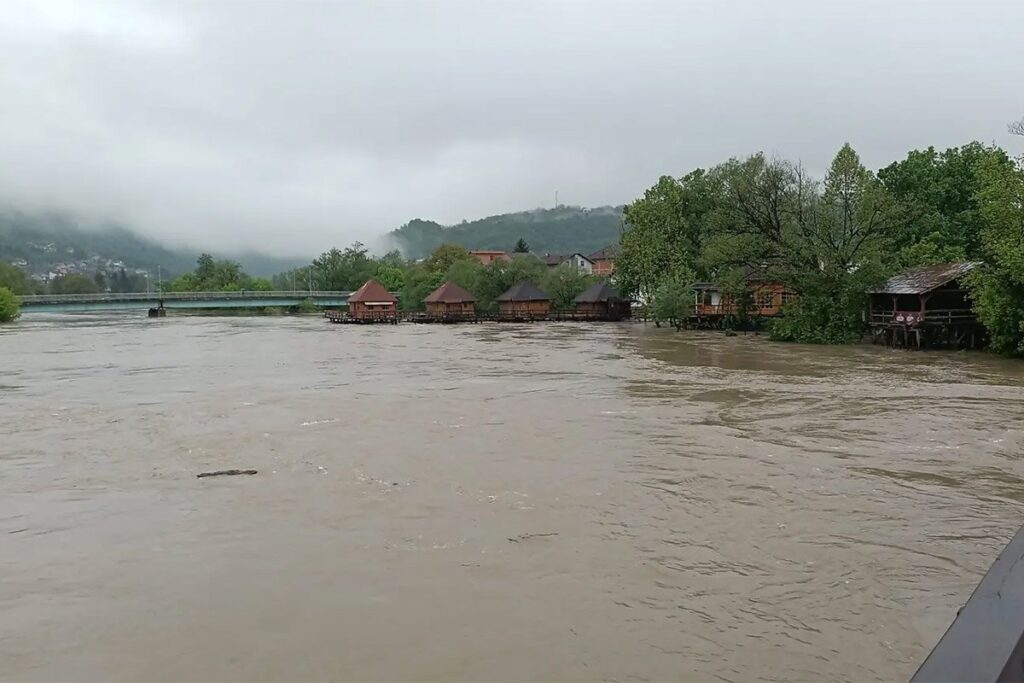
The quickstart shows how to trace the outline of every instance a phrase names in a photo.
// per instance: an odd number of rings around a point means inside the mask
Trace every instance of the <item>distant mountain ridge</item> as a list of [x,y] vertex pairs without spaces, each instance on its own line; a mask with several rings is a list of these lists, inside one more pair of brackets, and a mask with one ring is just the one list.
[[[61,214],[43,213],[29,213],[0,209],[0,261],[16,264],[33,274],[52,273],[59,267],[62,273],[70,272],[91,275],[98,271],[107,273],[121,269],[156,273],[159,266],[165,279],[194,269],[200,250],[169,248],[120,226],[107,225],[85,228],[73,218]],[[306,259],[280,258],[253,252],[239,254],[213,254],[221,258],[230,258],[241,263],[244,270],[253,276],[266,277],[305,264]]]
[[580,252],[586,255],[618,242],[622,230],[623,207],[604,206],[590,209],[573,206],[560,206],[552,209],[542,209],[492,216],[451,226],[445,226],[433,221],[416,219],[387,234],[407,258],[424,258],[441,243],[454,243],[470,249],[496,249],[511,251],[519,238],[524,238],[534,253],[563,253]]

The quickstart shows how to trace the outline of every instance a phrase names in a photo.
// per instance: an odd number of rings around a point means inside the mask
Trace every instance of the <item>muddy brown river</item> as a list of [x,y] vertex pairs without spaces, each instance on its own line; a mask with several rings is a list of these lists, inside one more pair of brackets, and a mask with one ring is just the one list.
[[[873,347],[809,347],[775,344],[758,337],[665,331],[641,325],[332,326],[316,318],[232,318],[41,315],[0,329],[0,680],[232,681],[902,680],[911,675],[1024,517],[1024,364],[980,354],[895,352]],[[257,468],[254,476],[196,478],[197,472]]]

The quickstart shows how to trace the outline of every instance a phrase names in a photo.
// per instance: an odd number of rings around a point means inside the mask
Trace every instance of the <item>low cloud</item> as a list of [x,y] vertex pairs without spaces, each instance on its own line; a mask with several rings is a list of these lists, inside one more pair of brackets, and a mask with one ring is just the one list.
[[84,1],[2,4],[0,34],[6,56],[0,63],[0,201],[20,208],[70,211],[90,220],[115,220],[169,243],[224,250],[249,248],[286,255],[308,255],[358,239],[367,242],[414,217],[450,222],[552,204],[556,189],[563,203],[590,205],[627,203],[658,178],[762,149],[822,168],[847,139],[870,165],[884,165],[916,147],[957,145],[975,139],[1012,144],[1004,124],[1024,113],[1024,97],[1019,88],[1019,27],[1024,24],[1024,3],[994,0],[974,2],[449,2],[111,3]]

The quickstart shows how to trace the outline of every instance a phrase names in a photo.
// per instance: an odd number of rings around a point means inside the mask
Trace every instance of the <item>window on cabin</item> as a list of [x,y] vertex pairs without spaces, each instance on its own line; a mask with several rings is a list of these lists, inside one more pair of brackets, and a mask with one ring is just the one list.
[[781,302],[783,306],[797,299],[795,293],[786,291],[781,294]]
[[774,306],[775,298],[775,292],[771,290],[762,290],[757,293],[756,301],[759,308],[770,308]]

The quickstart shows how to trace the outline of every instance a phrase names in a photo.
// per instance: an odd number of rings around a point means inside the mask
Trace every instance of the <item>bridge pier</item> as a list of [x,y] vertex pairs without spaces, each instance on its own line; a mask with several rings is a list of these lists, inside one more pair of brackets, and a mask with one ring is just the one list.
[[166,309],[162,306],[155,308],[150,308],[148,311],[148,318],[161,318],[166,317]]

